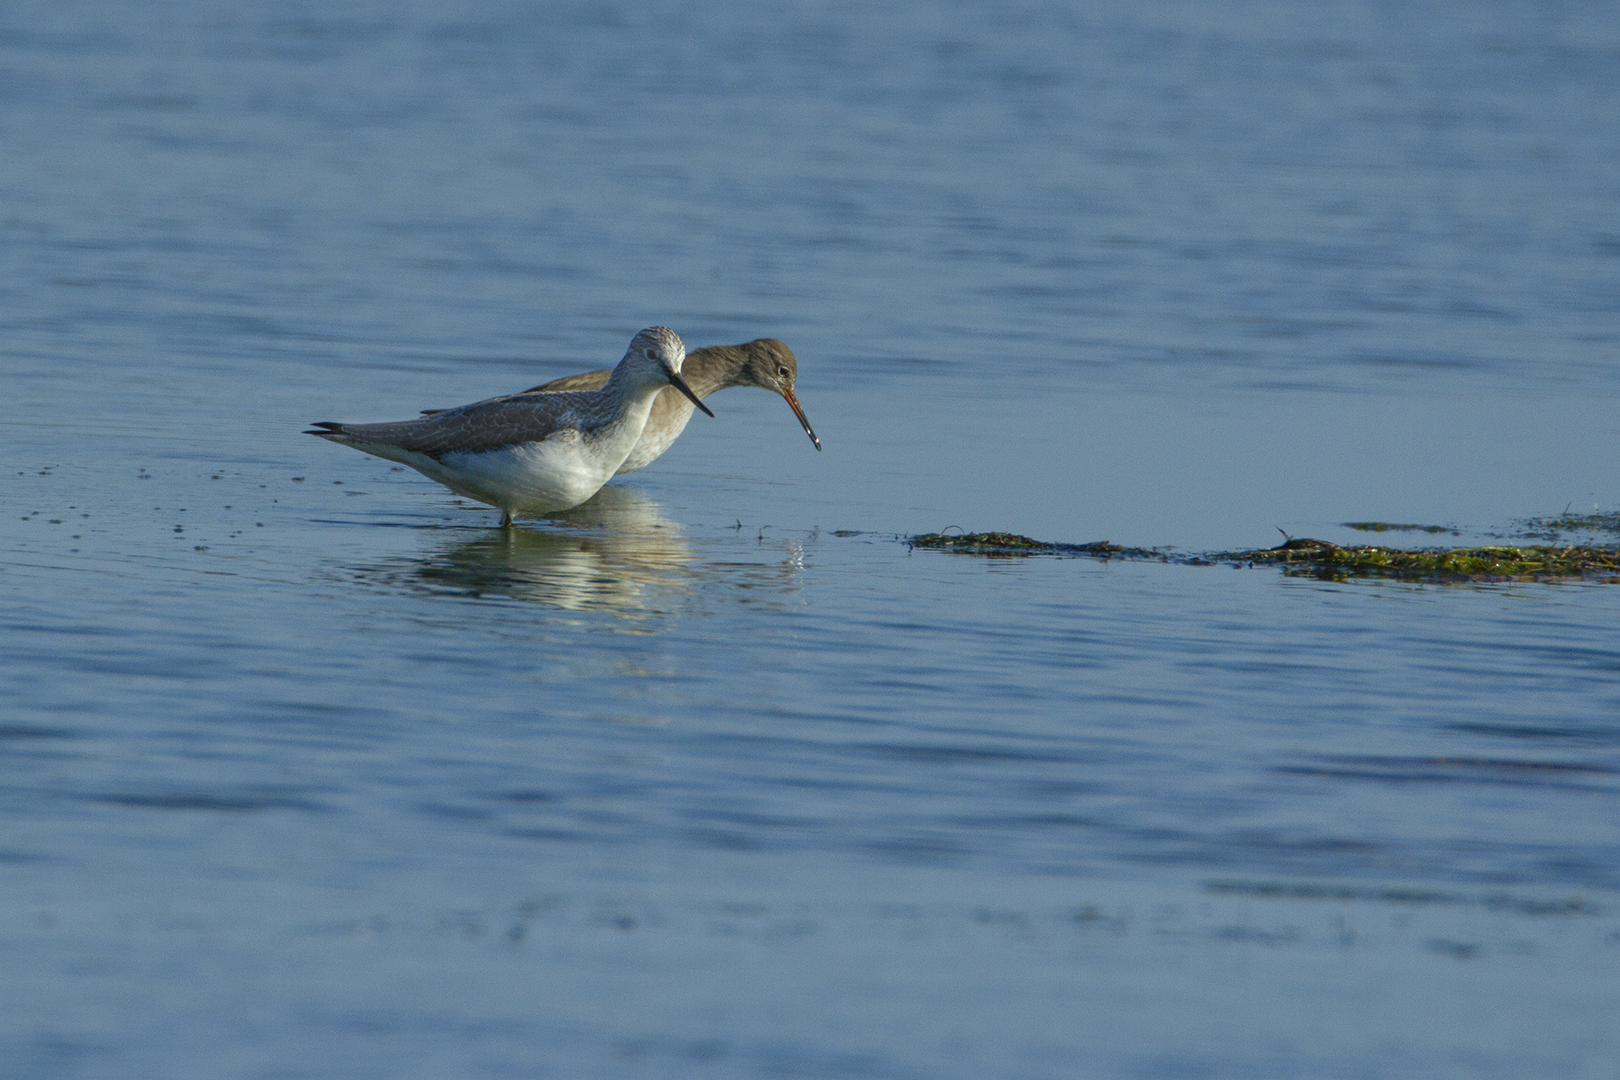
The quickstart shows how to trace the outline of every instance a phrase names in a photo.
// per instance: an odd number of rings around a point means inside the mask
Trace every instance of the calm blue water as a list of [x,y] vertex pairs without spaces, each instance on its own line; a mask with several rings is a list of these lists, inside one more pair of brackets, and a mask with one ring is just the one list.
[[[1279,530],[1347,543],[1356,519],[1447,525],[1467,540],[1516,535],[1527,518],[1620,505],[1620,13],[1613,4],[1059,5],[164,4],[7,4],[0,33],[0,1073],[36,1078],[665,1077],[1611,1078],[1620,1068],[1620,598],[1613,585],[1328,583],[1259,570],[1068,559],[988,560],[909,550],[899,536],[954,526],[1197,552],[1274,543]],[[397,419],[615,362],[636,329],[661,322],[695,346],[780,336],[800,357],[800,396],[827,449],[817,455],[782,402],[751,390],[719,394],[667,456],[568,515],[513,532],[414,473],[298,434],[309,419]]]

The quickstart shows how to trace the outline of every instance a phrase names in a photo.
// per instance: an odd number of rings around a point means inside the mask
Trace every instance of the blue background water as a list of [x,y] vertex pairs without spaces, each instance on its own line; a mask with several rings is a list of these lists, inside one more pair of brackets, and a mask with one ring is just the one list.
[[[1256,570],[1065,560],[984,561],[909,550],[893,537],[952,525],[1196,551],[1273,542],[1276,528],[1346,542],[1352,519],[1446,524],[1467,539],[1511,534],[1522,517],[1615,506],[1620,290],[1620,15],[1612,4],[865,5],[125,4],[10,4],[0,11],[0,506],[0,1058],[20,1077],[711,1076],[1610,1077],[1620,1065],[1620,591],[1604,585],[1325,583]],[[719,394],[667,456],[564,519],[500,535],[494,517],[413,474],[297,434],[309,419],[396,419],[611,363],[648,323],[674,326],[692,346],[780,336],[801,358],[800,395],[827,448],[816,455],[781,402],[749,390]]]

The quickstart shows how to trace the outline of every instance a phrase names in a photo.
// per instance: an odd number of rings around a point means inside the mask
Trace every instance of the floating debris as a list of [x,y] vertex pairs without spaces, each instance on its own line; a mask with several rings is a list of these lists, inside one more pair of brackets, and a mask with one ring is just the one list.
[[1372,546],[1341,547],[1325,541],[1295,539],[1271,549],[1222,553],[1208,557],[1214,561],[1282,566],[1287,573],[1340,581],[1357,575],[1433,581],[1490,581],[1596,577],[1606,581],[1620,581],[1620,549],[1583,546],[1496,546],[1414,550]]
[[995,556],[1060,555],[1111,558],[1148,559],[1169,562],[1168,554],[1146,549],[1130,548],[1104,541],[1085,544],[1066,544],[1037,541],[1020,535],[1002,532],[952,534],[934,533],[915,535],[905,538],[910,547],[941,550]]
[[1373,521],[1349,522],[1342,523],[1344,527],[1359,531],[1379,533],[1393,531],[1401,531],[1424,532],[1433,534],[1444,533],[1460,536],[1460,531],[1450,526],[1414,524],[1403,524]]
[[1049,555],[1176,562],[1187,565],[1281,566],[1287,574],[1342,581],[1356,576],[1439,582],[1580,579],[1620,584],[1620,548],[1584,546],[1497,546],[1409,550],[1372,545],[1346,546],[1308,538],[1292,538],[1274,548],[1185,555],[1159,550],[1127,547],[1104,541],[1085,544],[1048,543],[1008,532],[950,534],[928,533],[904,538],[910,547],[994,557]]
[[1567,511],[1563,514],[1549,518],[1529,518],[1516,521],[1520,536],[1556,542],[1567,534],[1576,533],[1620,535],[1620,513],[1595,512],[1591,514],[1572,514]]

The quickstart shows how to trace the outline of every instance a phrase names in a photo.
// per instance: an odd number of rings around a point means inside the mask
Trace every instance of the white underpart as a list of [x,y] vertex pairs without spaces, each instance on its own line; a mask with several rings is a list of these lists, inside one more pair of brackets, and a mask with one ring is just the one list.
[[570,428],[540,442],[521,443],[495,450],[475,453],[449,452],[439,459],[386,444],[349,442],[353,448],[409,466],[462,496],[515,513],[547,513],[569,509],[586,501],[610,479],[640,436],[653,400],[661,386],[650,385],[633,398],[617,421],[588,436]]
[[543,513],[564,510],[585,502],[611,478],[618,463],[634,444],[645,421],[646,404],[639,407],[640,422],[623,423],[603,433],[603,438],[592,439],[572,432],[536,443],[524,443],[481,453],[449,453],[442,457],[440,482],[466,496],[517,513]]
[[683,397],[679,403],[685,407],[677,413],[675,422],[660,428],[656,434],[652,431],[645,431],[629,455],[616,471],[616,476],[642,469],[662,455],[680,435],[696,409]]
[[[359,450],[407,465],[461,495],[500,508],[508,514],[541,514],[569,509],[588,500],[616,473],[641,438],[656,397],[677,378],[686,354],[679,337],[666,327],[652,327],[639,332],[601,390],[495,398],[398,424],[342,425],[340,432],[313,432]],[[434,454],[405,448],[412,445],[434,450]]]

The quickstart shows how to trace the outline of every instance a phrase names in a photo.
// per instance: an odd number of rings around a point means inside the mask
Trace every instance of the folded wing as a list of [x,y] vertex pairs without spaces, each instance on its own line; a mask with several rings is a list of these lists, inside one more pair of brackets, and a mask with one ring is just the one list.
[[451,452],[480,453],[523,443],[536,442],[577,430],[589,419],[581,408],[585,401],[569,401],[574,395],[550,395],[540,398],[511,395],[437,412],[413,420],[370,424],[315,423],[308,433],[340,442],[386,445],[438,459]]

